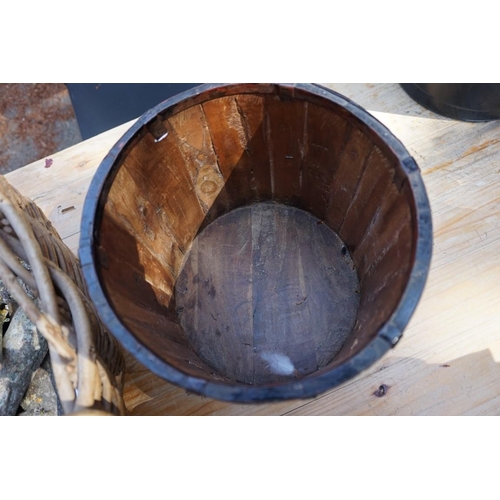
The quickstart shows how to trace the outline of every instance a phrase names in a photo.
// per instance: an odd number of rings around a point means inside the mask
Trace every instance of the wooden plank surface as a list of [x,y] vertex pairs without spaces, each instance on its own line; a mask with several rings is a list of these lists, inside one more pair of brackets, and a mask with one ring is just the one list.
[[[428,281],[418,308],[397,347],[369,369],[354,379],[312,400],[253,405],[234,405],[189,394],[155,376],[131,357],[127,357],[125,401],[131,414],[151,415],[439,415],[500,414],[500,121],[481,123],[458,122],[433,114],[412,101],[397,84],[325,84],[364,107],[387,126],[404,144],[420,166],[431,204],[434,228],[434,253]],[[26,196],[31,197],[47,215],[71,249],[76,252],[83,201],[92,176],[104,156],[130,125],[126,124],[49,157],[54,160],[51,168],[44,168],[45,158],[7,175],[8,180]],[[388,388],[382,397],[374,394],[383,383]]]
[[262,203],[236,209],[220,217],[206,228],[193,243],[176,284],[176,305],[181,323],[195,352],[219,373],[233,380],[255,385],[263,385],[305,376],[327,365],[340,350],[353,328],[359,305],[359,282],[354,265],[348,254],[342,255],[343,241],[325,224],[321,224],[309,213],[290,206]]

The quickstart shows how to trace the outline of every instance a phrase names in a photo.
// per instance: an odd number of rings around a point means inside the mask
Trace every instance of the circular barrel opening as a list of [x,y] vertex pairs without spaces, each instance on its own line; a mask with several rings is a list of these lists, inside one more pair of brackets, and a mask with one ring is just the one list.
[[417,166],[400,143],[374,117],[341,96],[314,85],[242,85],[202,86],[163,103],[142,117],[104,159],[91,186],[84,211],[80,256],[91,294],[104,322],[129,351],[157,374],[189,390],[231,401],[257,401],[313,396],[357,374],[385,353],[399,338],[420,297],[430,261],[431,235],[430,210]]

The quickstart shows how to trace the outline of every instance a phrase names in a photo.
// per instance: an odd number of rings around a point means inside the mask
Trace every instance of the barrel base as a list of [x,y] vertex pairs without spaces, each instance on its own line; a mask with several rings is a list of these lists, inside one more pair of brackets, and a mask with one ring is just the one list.
[[359,305],[359,283],[355,267],[343,242],[327,225],[307,212],[290,206],[271,203],[259,203],[234,210],[212,222],[195,239],[176,285],[176,305],[181,324],[194,351],[220,374],[243,383],[254,385],[273,383],[305,376],[328,364],[339,351],[353,329]]

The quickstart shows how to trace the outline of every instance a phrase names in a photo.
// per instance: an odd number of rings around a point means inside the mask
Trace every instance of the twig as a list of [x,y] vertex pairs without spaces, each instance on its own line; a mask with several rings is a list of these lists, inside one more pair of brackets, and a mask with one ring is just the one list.
[[32,229],[23,216],[22,212],[4,195],[0,191],[0,210],[9,221],[19,240],[23,245],[27,256],[27,260],[32,270],[33,275],[37,284],[42,304],[42,309],[52,318],[55,323],[59,323],[59,313],[55,297],[55,292],[46,267],[44,264],[44,257],[37,242]]
[[[44,262],[48,267],[51,277],[59,290],[68,302],[77,334],[76,339],[80,338],[78,334],[88,338],[92,338],[92,334],[85,309],[84,304],[88,301],[81,291],[53,262],[44,257]],[[4,239],[7,245],[18,254],[22,258],[26,258],[24,249],[16,239],[10,235],[0,231],[0,237]],[[82,386],[78,388],[78,405],[89,404],[90,398],[87,388],[82,387],[86,383],[91,385],[94,375],[90,374],[90,378],[85,377],[85,383],[82,382]],[[102,395],[102,387],[101,383],[98,379],[94,384],[94,388],[95,400],[100,400]],[[94,345],[85,347],[82,345],[78,347],[78,352],[92,352],[92,347],[95,353]],[[85,373],[89,373],[88,367],[80,366]],[[76,294],[80,296],[80,304],[77,305]],[[118,401],[122,400],[119,396]],[[107,396],[111,395],[110,391]],[[73,288],[73,292],[69,291]],[[96,372],[94,367],[94,373]]]
[[[34,236],[32,229],[24,218],[20,208],[16,206],[0,190],[0,209],[9,222],[23,246],[39,291],[42,306],[54,323],[58,324],[60,320],[58,307],[55,298],[55,292],[46,267],[44,263],[44,258],[39,245]],[[61,403],[65,412],[73,410],[74,391],[67,374],[65,365],[59,354],[58,349],[63,349],[62,345],[49,341],[54,326],[45,318],[35,314],[39,318],[38,323],[34,321],[36,325],[49,342],[49,350],[51,357],[55,379],[58,386]],[[24,310],[28,316],[28,311]],[[27,301],[32,305],[31,301]]]
[[[100,327],[93,305],[82,290],[84,286],[77,261],[66,254],[63,246],[53,245],[43,237],[38,240],[38,225],[28,223],[23,210],[35,218],[44,216],[37,207],[29,204],[25,207],[22,196],[13,191],[11,199],[7,185],[0,176],[0,213],[9,227],[0,229],[0,278],[19,305],[48,342],[54,377],[63,409],[66,414],[93,408],[98,403],[110,413],[125,414],[126,410],[121,393],[121,376],[113,376],[96,352],[94,329]],[[30,298],[36,293],[41,303],[41,308]],[[29,289],[28,294],[18,281],[18,276]],[[29,264],[31,273],[21,264],[20,259]],[[61,322],[61,317],[69,323],[70,327]]]
[[19,284],[15,276],[0,258],[0,278],[9,290],[13,297],[29,318],[35,325],[40,332],[48,341],[52,360],[56,360],[53,364],[54,373],[58,387],[60,397],[65,413],[73,410],[73,403],[75,396],[74,391],[68,376],[63,359],[69,364],[75,361],[76,355],[64,340],[60,327],[51,323],[47,317],[40,311]]
[[112,401],[115,406],[118,410],[121,415],[126,415],[126,408],[121,394],[122,378],[123,374],[122,374],[115,378],[111,374],[107,365],[106,366],[98,356],[97,361],[98,367],[104,371],[101,375],[103,385],[108,384],[112,391]]
[[54,282],[65,298],[69,307],[72,317],[76,334],[78,358],[78,391],[76,412],[81,408],[91,407],[94,401],[95,380],[98,375],[95,362],[96,357],[95,348],[90,322],[81,297],[82,293],[70,278],[64,273],[53,263],[49,261],[49,271]]
[[1,256],[6,265],[8,265],[13,272],[28,286],[29,286],[35,296],[39,293],[36,285],[36,282],[30,272],[22,266],[17,257],[14,253],[9,247],[4,240],[0,238],[0,250]]

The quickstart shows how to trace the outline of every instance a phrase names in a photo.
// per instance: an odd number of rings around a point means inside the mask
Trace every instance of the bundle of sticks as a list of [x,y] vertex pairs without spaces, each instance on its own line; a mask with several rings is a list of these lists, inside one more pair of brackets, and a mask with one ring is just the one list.
[[[65,245],[50,222],[34,203],[25,198],[10,185],[4,177],[0,176],[0,279],[11,298],[32,322],[40,334],[46,339],[58,396],[65,415],[110,414],[120,415],[126,413],[122,397],[124,360],[121,350],[114,338],[104,329],[88,296],[77,258]],[[0,339],[0,380],[2,372],[3,351]]]

